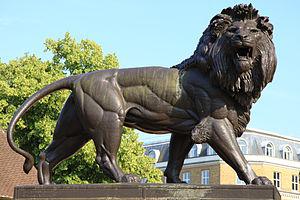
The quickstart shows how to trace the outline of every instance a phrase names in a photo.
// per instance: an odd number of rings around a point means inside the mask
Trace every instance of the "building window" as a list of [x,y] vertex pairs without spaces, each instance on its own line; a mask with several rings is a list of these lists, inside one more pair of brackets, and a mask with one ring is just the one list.
[[239,177],[237,177],[236,182],[237,185],[246,185],[244,181],[239,179]]
[[208,185],[210,181],[210,175],[209,170],[202,170],[201,173],[201,184]]
[[243,154],[248,154],[248,147],[247,142],[243,139],[239,139],[238,142],[240,148]]
[[156,149],[153,149],[149,151],[148,155],[149,157],[154,159],[155,163],[158,162],[160,154],[160,151]]
[[200,155],[202,149],[202,145],[200,144],[194,144],[190,151],[188,155],[189,158],[198,157],[196,156]]
[[182,174],[182,180],[186,182],[186,183],[190,183],[191,181],[191,173],[189,172],[185,172],[183,173]]
[[189,158],[196,157],[197,157],[197,146],[195,145],[194,144],[190,151],[188,155]]
[[277,186],[275,187],[280,188],[281,180],[281,174],[278,172],[274,172],[273,174],[274,182],[274,186]]
[[207,154],[208,156],[213,155],[215,155],[216,154],[212,147],[210,146],[208,146],[207,149]]
[[295,149],[295,153],[298,159],[300,160],[300,148],[296,148],[298,149]]
[[265,155],[268,156],[274,157],[274,145],[270,142],[266,144],[268,145],[265,146]]
[[296,175],[292,175],[292,191],[298,191],[299,179],[300,178]]
[[293,155],[292,148],[289,146],[285,146],[283,149],[283,155],[282,153],[283,159],[292,160],[293,159]]

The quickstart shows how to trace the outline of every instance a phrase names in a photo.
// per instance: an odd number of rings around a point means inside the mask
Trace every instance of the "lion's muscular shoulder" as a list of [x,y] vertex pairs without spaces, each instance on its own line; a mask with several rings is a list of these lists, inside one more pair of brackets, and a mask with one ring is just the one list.
[[240,135],[245,128],[249,121],[249,111],[242,108],[225,92],[220,88],[214,85],[211,81],[207,75],[200,70],[196,68],[191,68],[183,73],[181,80],[182,87],[190,97],[194,103],[195,111],[196,109],[200,119],[207,118],[205,117],[209,116],[215,119],[223,119],[227,118],[231,123],[235,131],[236,135]]

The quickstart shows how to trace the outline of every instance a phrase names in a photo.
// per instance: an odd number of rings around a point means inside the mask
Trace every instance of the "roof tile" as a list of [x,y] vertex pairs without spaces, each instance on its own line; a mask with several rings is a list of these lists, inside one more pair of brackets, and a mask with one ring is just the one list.
[[24,158],[20,155],[14,152],[7,143],[6,134],[3,130],[0,129],[0,197],[13,197],[13,193],[15,185],[22,185],[37,184],[37,180],[36,176],[37,172],[35,168],[32,169],[28,175],[24,173],[22,168],[24,160]]

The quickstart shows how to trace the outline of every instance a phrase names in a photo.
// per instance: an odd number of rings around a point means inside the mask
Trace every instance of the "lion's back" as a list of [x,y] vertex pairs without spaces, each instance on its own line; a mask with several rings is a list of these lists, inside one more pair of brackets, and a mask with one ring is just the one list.
[[130,101],[134,101],[135,98],[140,100],[147,97],[147,95],[157,96],[159,98],[171,104],[176,101],[177,95],[176,95],[179,91],[179,75],[177,69],[173,69],[161,67],[143,67],[139,68],[119,69],[117,77],[117,81],[120,86],[124,96],[124,98]]

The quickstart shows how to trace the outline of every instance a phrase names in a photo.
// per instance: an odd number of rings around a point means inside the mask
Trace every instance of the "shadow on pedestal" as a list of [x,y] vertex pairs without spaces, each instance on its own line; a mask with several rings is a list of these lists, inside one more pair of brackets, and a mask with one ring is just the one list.
[[245,200],[251,199],[260,200],[280,200],[281,198],[276,188],[272,186],[238,185],[214,185],[210,186],[198,185],[174,184],[121,184],[115,183],[113,184],[98,184],[76,185],[51,185],[45,186],[41,185],[19,186],[15,187],[14,195],[14,199],[19,200],[29,200],[33,199],[38,200],[47,200],[51,199],[58,200],[72,199],[81,200],[85,199],[90,200],[117,199],[124,199],[129,200],[138,199],[142,199],[175,200],[173,199],[188,200],[198,199],[205,200],[214,200],[212,199],[221,200],[236,200],[234,199]]

